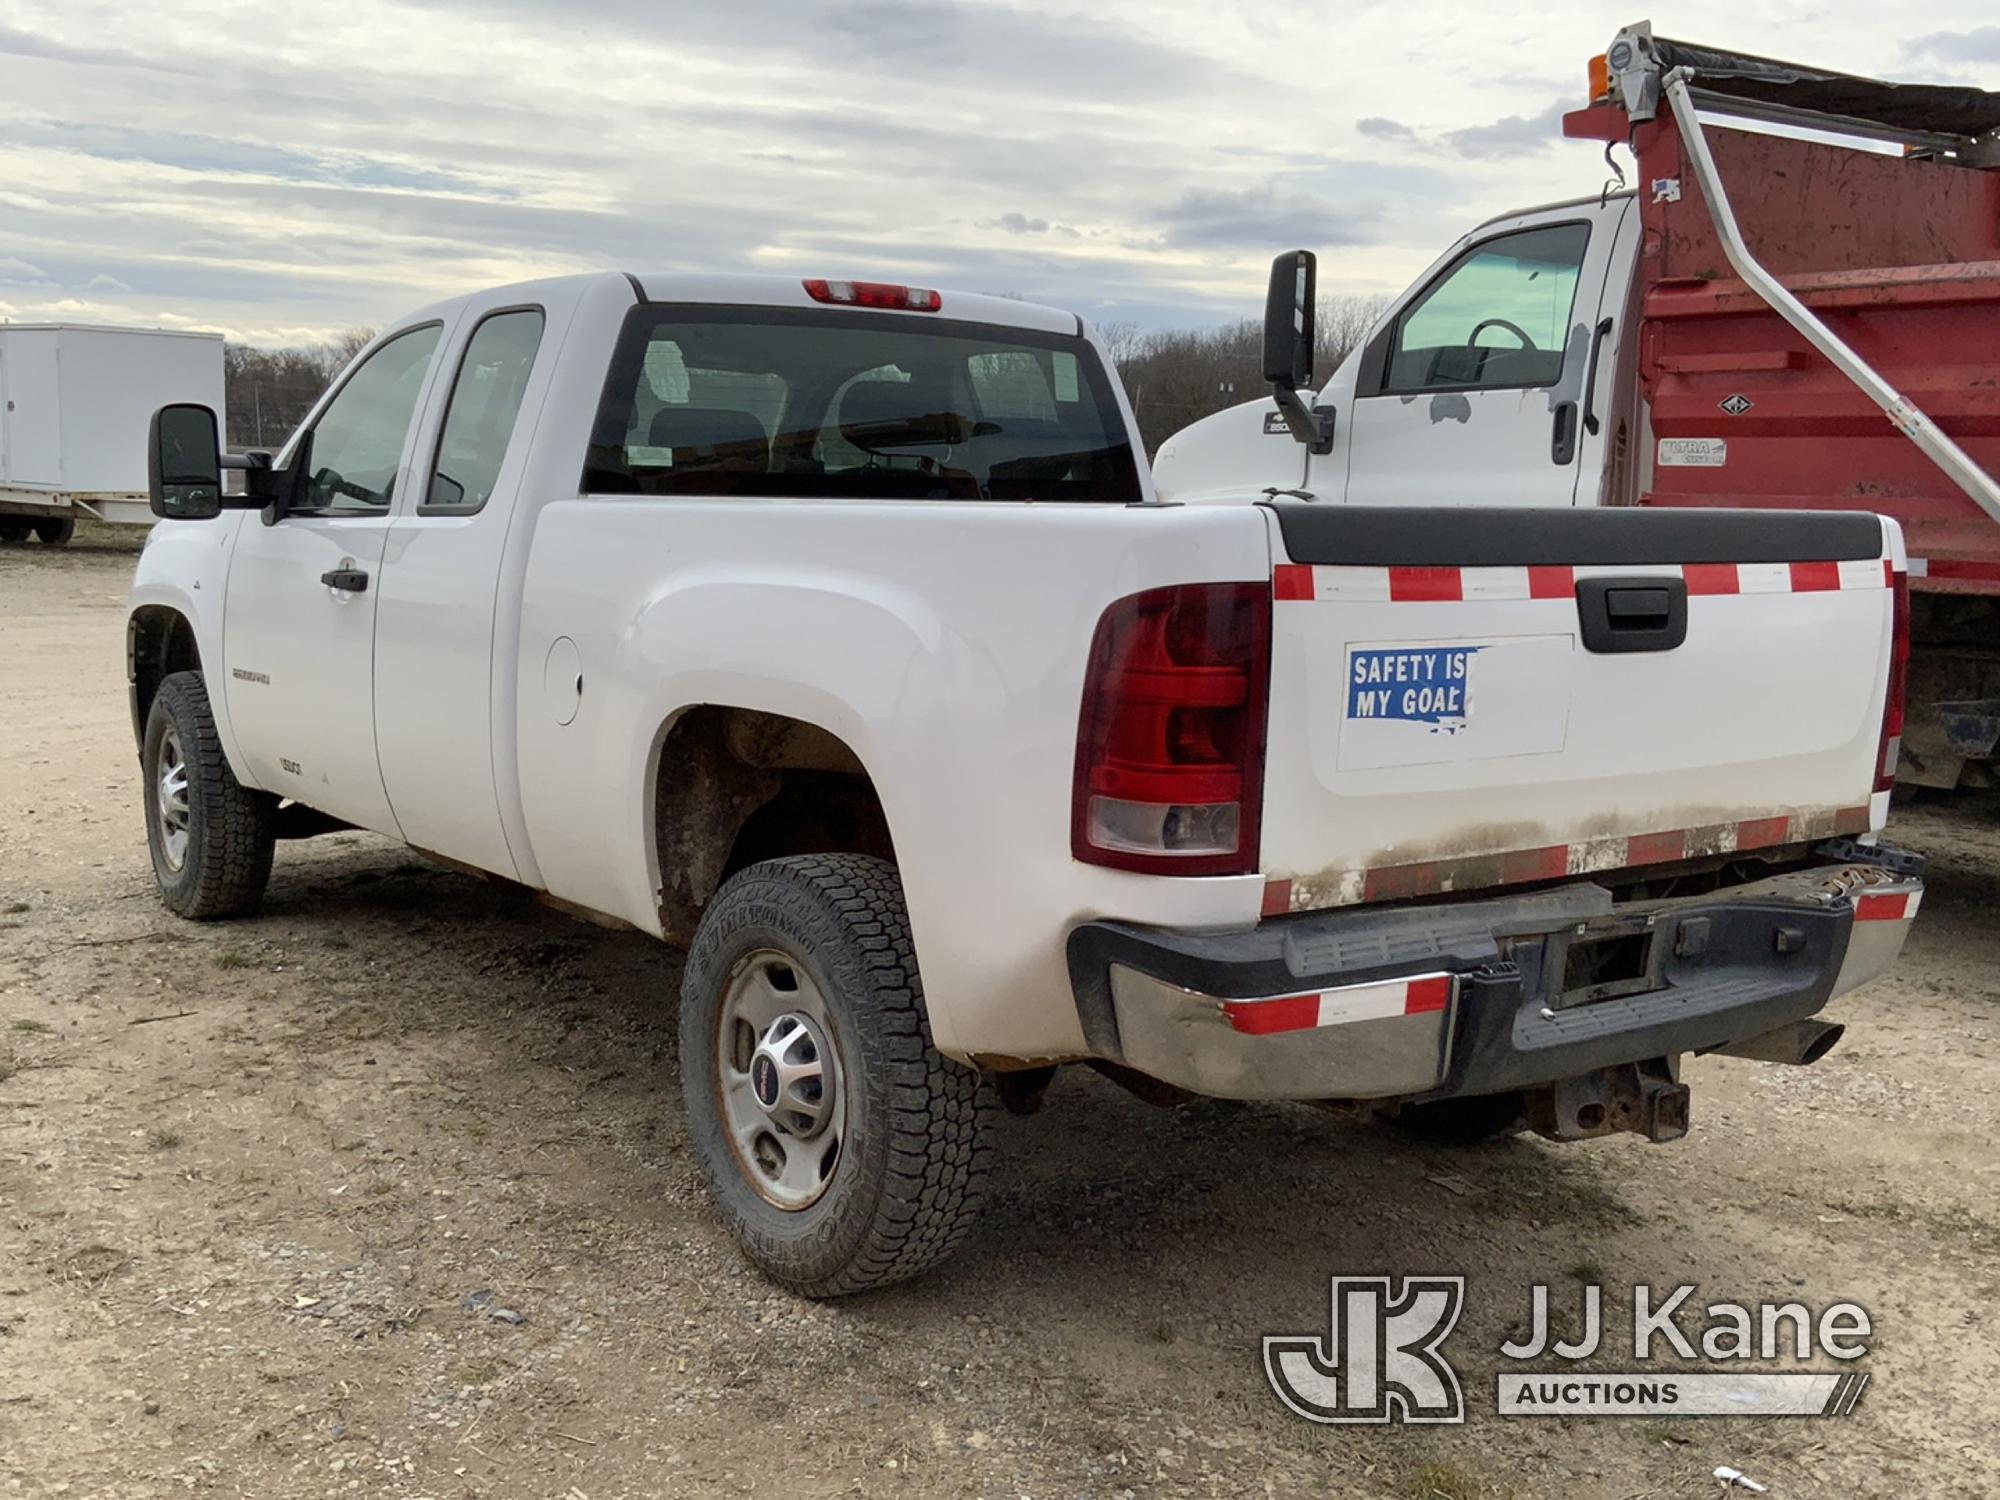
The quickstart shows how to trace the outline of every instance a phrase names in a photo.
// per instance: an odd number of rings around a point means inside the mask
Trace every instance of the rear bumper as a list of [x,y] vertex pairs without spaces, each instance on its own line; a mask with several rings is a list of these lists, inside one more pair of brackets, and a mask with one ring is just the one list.
[[[1197,1094],[1244,1099],[1433,1099],[1541,1086],[1609,1067],[1733,1046],[1813,1016],[1831,999],[1881,974],[1895,962],[1921,899],[1922,883],[1906,862],[1898,872],[1863,863],[1829,864],[1703,897],[1614,906],[1608,891],[1588,883],[1517,897],[1377,912],[1366,909],[1283,918],[1229,934],[1170,932],[1110,922],[1089,923],[1072,933],[1068,957],[1081,1020],[1093,1053]],[[1636,972],[1602,998],[1576,1000],[1571,949],[1621,936]]]

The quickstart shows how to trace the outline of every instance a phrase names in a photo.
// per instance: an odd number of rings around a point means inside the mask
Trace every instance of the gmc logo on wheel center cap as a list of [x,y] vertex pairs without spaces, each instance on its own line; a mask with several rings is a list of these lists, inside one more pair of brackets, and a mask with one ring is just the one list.
[[767,1055],[760,1054],[752,1060],[751,1076],[753,1092],[761,1105],[768,1109],[777,1105],[779,1094],[778,1072],[774,1061]]

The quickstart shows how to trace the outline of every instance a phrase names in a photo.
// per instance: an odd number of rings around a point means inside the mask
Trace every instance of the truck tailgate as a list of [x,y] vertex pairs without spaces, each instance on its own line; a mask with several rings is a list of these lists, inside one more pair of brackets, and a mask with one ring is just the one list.
[[1903,544],[1895,524],[1867,514],[1329,507],[1281,502],[1270,506],[1275,555],[1271,686],[1261,856],[1268,914],[1571,876],[1862,832],[1881,824],[1887,794],[1875,794]]

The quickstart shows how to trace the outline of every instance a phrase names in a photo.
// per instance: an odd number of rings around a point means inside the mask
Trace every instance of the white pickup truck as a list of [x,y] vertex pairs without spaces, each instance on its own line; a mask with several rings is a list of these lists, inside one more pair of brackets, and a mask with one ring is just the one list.
[[[152,423],[154,527],[131,589],[128,660],[153,866],[166,904],[196,920],[251,912],[280,839],[352,825],[536,890],[562,908],[690,944],[680,999],[682,1076],[690,1125],[718,1206],[751,1259],[779,1281],[824,1296],[913,1275],[960,1239],[987,1182],[989,1108],[1032,1106],[1056,1064],[1085,1061],[1152,1096],[1344,1101],[1427,1132],[1684,1133],[1683,1055],[1710,1049],[1805,1063],[1839,1034],[1815,1014],[1894,960],[1920,896],[1920,863],[1881,844],[1904,559],[1897,527],[1873,516],[1472,509],[1451,516],[1287,501],[1194,507],[1158,503],[1127,404],[1096,335],[1075,315],[1017,302],[870,282],[604,274],[512,286],[430,307],[388,328],[350,367],[276,459],[220,460],[210,412],[172,405]],[[223,464],[248,465],[243,496],[224,493]]]

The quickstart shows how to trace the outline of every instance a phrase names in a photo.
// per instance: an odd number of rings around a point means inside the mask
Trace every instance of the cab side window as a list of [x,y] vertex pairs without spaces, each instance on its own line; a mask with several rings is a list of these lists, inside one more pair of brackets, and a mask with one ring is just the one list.
[[490,496],[507,455],[543,331],[545,317],[540,309],[531,308],[492,313],[479,324],[468,342],[449,399],[429,487],[421,509],[428,512],[471,513],[482,508]]
[[429,365],[443,330],[434,324],[409,330],[375,349],[345,382],[311,428],[309,470],[301,509],[377,513],[387,510],[405,443]]
[[1563,223],[1496,237],[1469,249],[1400,317],[1391,350],[1385,389],[1388,393],[1550,386],[1560,379],[1571,314],[1589,235],[1588,225]]

